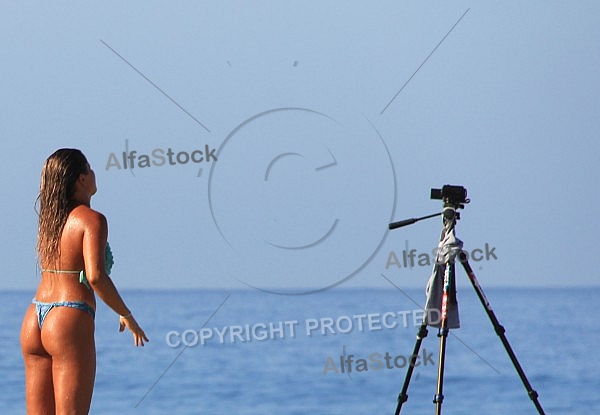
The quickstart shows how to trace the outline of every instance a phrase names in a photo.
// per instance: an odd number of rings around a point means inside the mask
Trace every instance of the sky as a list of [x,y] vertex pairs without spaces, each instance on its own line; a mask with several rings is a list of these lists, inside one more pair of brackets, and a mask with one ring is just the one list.
[[[389,222],[440,212],[442,202],[430,199],[430,189],[449,184],[465,186],[471,202],[463,208],[456,229],[482,286],[598,286],[600,273],[593,264],[600,221],[595,209],[598,205],[600,103],[598,2],[510,1],[357,2],[265,1],[175,2],[27,3],[6,1],[0,16],[0,122],[2,146],[0,169],[0,247],[4,266],[0,289],[34,290],[39,278],[35,250],[37,219],[35,207],[43,161],[59,147],[81,148],[96,173],[98,189],[91,206],[107,216],[115,263],[112,276],[119,287],[148,289],[253,288],[280,293],[304,292],[332,287],[390,287],[386,277],[402,287],[424,287],[431,270],[431,252],[439,240],[441,221],[437,217],[389,232]],[[415,261],[404,263],[403,252],[413,250]],[[469,284],[465,275],[457,273],[458,286]],[[125,166],[123,153],[131,157]]]

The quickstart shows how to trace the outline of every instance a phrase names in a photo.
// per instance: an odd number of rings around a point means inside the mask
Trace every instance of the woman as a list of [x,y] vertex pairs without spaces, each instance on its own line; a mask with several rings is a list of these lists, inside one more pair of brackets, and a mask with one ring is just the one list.
[[120,332],[127,328],[132,332],[135,346],[143,346],[148,339],[123,301],[108,274],[112,265],[112,255],[107,244],[107,222],[104,216],[90,208],[90,199],[97,191],[94,173],[81,151],[74,149],[59,149],[47,159],[42,170],[39,196],[38,257],[42,271],[41,281],[32,303],[25,314],[21,332],[21,342],[26,374],[26,405],[28,414],[80,415],[89,413],[94,383],[96,363],[94,335],[95,294],[119,315]]

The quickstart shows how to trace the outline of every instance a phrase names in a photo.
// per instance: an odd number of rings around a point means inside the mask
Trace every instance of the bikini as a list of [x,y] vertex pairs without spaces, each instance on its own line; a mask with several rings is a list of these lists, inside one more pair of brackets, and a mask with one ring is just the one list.
[[[38,323],[41,330],[44,321],[48,313],[55,307],[68,307],[78,309],[86,312],[91,315],[92,318],[95,319],[95,310],[88,304],[84,302],[68,301],[47,303],[38,301],[34,298],[31,303],[35,304]],[[57,274],[75,274],[79,275],[79,282],[87,287],[91,292],[92,290],[85,274],[85,270],[77,271],[42,269],[42,272],[47,272]],[[107,274],[110,274],[114,262],[112,252],[108,243],[107,242],[105,252],[105,265]]]

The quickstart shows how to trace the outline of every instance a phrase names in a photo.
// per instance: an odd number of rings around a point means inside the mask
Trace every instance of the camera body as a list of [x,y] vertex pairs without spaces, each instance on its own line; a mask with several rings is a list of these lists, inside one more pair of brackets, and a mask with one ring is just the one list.
[[454,205],[460,205],[465,203],[469,203],[470,201],[467,197],[467,190],[464,186],[449,185],[445,185],[440,189],[431,189],[431,199],[442,200],[446,203]]

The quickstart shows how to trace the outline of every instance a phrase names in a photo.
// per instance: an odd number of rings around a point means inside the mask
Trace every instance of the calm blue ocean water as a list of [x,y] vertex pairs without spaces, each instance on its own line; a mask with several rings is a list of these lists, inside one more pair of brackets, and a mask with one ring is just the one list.
[[[193,291],[179,292],[123,291],[124,296],[151,339],[148,347],[135,349],[129,335],[118,333],[117,317],[103,305],[99,307],[97,318],[98,369],[91,414],[141,413],[146,414],[393,414],[406,369],[393,366],[394,358],[400,366],[413,349],[417,327],[413,322],[418,307],[408,297],[421,305],[424,301],[423,290],[405,290],[408,296],[392,287],[384,290],[331,290],[312,295],[296,296],[271,295],[255,291]],[[600,407],[600,360],[596,356],[600,333],[596,310],[600,289],[490,289],[485,291],[500,321],[507,330],[507,336],[547,414],[596,414]],[[536,412],[472,288],[459,289],[461,328],[453,331],[448,340],[443,412],[447,414],[532,414]],[[0,297],[0,406],[2,414],[24,414],[24,376],[19,344],[19,329],[23,312],[32,296],[32,292],[1,292]],[[436,413],[431,397],[435,394],[439,341],[433,328],[422,346],[431,360],[416,368],[402,414]],[[199,330],[227,297],[225,302],[206,325],[204,345],[169,347],[166,335],[172,331]],[[352,373],[341,373],[340,355],[353,355]],[[392,358],[387,369],[385,358],[386,351]],[[316,326],[307,336],[306,326]],[[173,334],[170,339],[173,344],[180,338]],[[385,324],[395,328],[387,328],[381,321],[386,312]],[[331,321],[334,334],[326,326]]]

